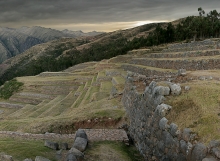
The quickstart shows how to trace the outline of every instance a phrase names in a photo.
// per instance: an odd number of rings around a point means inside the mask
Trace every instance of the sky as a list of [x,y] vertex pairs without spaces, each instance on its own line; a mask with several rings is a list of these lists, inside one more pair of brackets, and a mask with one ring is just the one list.
[[61,30],[65,29],[74,30],[81,30],[85,32],[94,31],[101,31],[108,32],[116,30],[130,28],[148,23],[157,22],[166,22],[193,15],[198,15],[198,8],[201,7],[208,13],[210,11],[215,9],[220,13],[220,0],[0,0],[0,26],[3,27],[17,28],[23,26],[39,26]]

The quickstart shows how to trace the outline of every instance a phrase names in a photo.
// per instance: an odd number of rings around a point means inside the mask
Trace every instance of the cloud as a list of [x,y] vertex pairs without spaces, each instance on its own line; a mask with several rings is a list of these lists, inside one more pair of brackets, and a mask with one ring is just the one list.
[[[136,0],[0,0],[0,22],[1,26],[13,27],[24,26],[32,26],[36,25],[41,26],[49,26],[52,28],[56,28],[56,26],[69,26],[82,27],[84,23],[84,25],[88,25],[91,29],[98,26],[99,23],[100,26],[107,27],[102,24],[114,25],[115,22],[117,27],[120,23],[128,24],[134,21],[165,21],[172,20],[191,15],[198,15],[197,8],[201,7],[207,11],[211,10],[216,9],[220,12],[220,0],[212,0],[211,2],[206,0]],[[86,26],[83,27],[86,31]],[[123,24],[120,26],[124,27]]]

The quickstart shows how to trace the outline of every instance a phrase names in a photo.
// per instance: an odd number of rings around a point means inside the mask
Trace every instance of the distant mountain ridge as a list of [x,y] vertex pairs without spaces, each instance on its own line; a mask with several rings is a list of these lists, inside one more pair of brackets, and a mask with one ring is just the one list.
[[94,32],[85,33],[81,31],[75,31],[65,30],[61,31],[53,29],[41,27],[39,26],[35,26],[33,27],[28,27],[12,28],[0,27],[0,63],[1,63],[6,60],[23,52],[35,45],[47,42],[53,40],[59,39],[65,37],[76,38],[80,37],[93,36],[103,33],[102,32],[98,32],[94,31]]

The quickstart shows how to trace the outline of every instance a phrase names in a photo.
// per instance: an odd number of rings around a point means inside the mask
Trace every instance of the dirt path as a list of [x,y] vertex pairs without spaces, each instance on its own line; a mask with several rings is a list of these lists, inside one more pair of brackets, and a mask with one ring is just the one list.
[[[87,134],[89,142],[90,141],[102,141],[106,140],[111,141],[122,141],[126,142],[128,141],[128,137],[125,131],[121,129],[85,129],[86,134]],[[58,140],[67,139],[73,139],[75,138],[75,134],[60,134],[50,133],[40,134],[24,133],[9,131],[0,131],[0,137],[10,137],[14,138],[31,139],[35,139],[44,140],[48,139],[55,140],[60,139]]]

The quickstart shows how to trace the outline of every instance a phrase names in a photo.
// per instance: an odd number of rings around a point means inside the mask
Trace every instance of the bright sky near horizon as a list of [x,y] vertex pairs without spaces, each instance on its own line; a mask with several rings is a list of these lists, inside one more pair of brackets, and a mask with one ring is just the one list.
[[106,32],[121,29],[129,28],[153,22],[163,22],[175,20],[184,17],[198,14],[197,8],[202,7],[207,12],[215,9],[220,13],[220,0],[0,0],[0,26],[14,28],[24,26],[39,26],[57,29],[60,30],[66,29],[73,30],[81,30],[85,32],[92,31],[104,31]]

